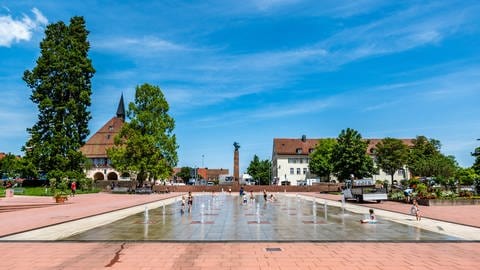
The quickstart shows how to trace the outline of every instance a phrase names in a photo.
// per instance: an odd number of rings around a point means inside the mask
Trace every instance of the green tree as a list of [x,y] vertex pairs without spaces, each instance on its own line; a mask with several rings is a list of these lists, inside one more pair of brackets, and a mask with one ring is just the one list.
[[426,160],[431,158],[439,154],[440,154],[440,149],[441,145],[439,141],[434,139],[428,139],[424,136],[418,136],[412,141],[413,145],[410,149],[409,155],[408,156],[407,165],[411,173],[415,176],[428,176],[424,175],[426,166]]
[[330,181],[330,177],[333,172],[333,164],[332,157],[333,151],[337,143],[336,139],[329,138],[325,139],[320,139],[314,151],[310,155],[309,170],[313,173]]
[[47,173],[49,177],[61,178],[66,177],[80,177],[84,176],[82,165],[86,160],[79,150],[89,133],[88,122],[91,118],[88,108],[91,104],[91,80],[95,71],[89,58],[88,53],[90,45],[87,39],[88,33],[83,17],[72,17],[68,26],[61,21],[47,26],[45,32],[45,38],[40,42],[41,54],[32,70],[25,71],[23,79],[32,91],[30,98],[37,105],[39,112],[37,121],[32,128],[26,129],[31,136],[23,148],[26,153],[26,157],[42,172]]
[[333,167],[333,171],[340,181],[348,180],[352,174],[356,178],[368,177],[375,173],[375,170],[372,158],[367,153],[368,141],[362,140],[362,137],[358,131],[348,128],[346,130],[342,130],[337,139],[337,144],[332,153]]
[[376,158],[376,162],[379,168],[391,176],[391,183],[393,183],[394,175],[396,171],[403,168],[407,161],[408,155],[408,148],[401,140],[387,137],[382,140],[378,143],[374,149],[374,153]]
[[458,166],[453,156],[446,156],[440,153],[434,155],[418,161],[416,164],[416,169],[419,176],[428,177],[433,177],[435,182],[443,185],[447,187],[447,184],[455,174],[457,170]]
[[13,178],[19,176],[18,170],[19,168],[19,157],[18,157],[11,153],[7,153],[1,160],[0,158],[0,177]]
[[173,118],[168,114],[169,106],[161,90],[158,86],[153,86],[148,84],[144,84],[136,87],[135,98],[134,102],[129,103],[127,115],[131,122],[125,123],[119,133],[115,138],[115,146],[106,151],[114,167],[118,170],[135,174],[138,182],[143,183],[144,180],[165,179],[172,175],[173,167],[178,163],[176,137],[173,133],[175,124]]
[[176,176],[181,178],[185,183],[192,177],[191,173],[193,170],[193,168],[189,167],[182,167],[178,173],[177,172]]
[[247,173],[251,175],[253,179],[258,180],[260,185],[266,185],[270,184],[271,168],[271,164],[270,160],[266,159],[267,160],[260,160],[258,156],[256,155],[255,154],[247,169]]
[[473,168],[458,168],[455,174],[455,178],[458,179],[460,185],[467,185],[469,186],[474,184],[475,179],[479,179],[479,175],[477,174]]

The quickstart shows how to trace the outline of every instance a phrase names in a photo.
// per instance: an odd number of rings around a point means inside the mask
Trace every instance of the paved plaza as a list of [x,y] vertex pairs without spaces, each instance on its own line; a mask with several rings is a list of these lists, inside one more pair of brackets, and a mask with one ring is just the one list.
[[[440,206],[422,207],[425,218],[419,222],[407,217],[409,206],[405,203],[385,202],[380,204],[365,204],[361,205],[346,203],[346,209],[354,211],[363,211],[362,209],[374,208],[381,219],[398,219],[415,227],[450,232],[462,238],[476,241],[386,241],[363,242],[359,241],[321,242],[222,242],[214,243],[180,242],[95,241],[78,242],[30,241],[8,241],[0,242],[2,253],[1,269],[201,269],[395,269],[474,269],[478,263],[476,255],[480,250],[480,244],[475,236],[480,227],[480,206],[460,206],[452,207]],[[172,199],[180,194],[125,195],[100,193],[81,195],[72,198],[65,204],[52,204],[52,198],[19,196],[0,199],[0,221],[1,219],[0,236],[4,238],[13,237],[17,233],[43,227],[47,230],[51,224],[79,224],[85,220],[96,218],[103,213],[117,213],[138,207],[137,212],[147,204],[160,206]],[[298,195],[307,198],[316,198],[319,202],[328,200],[329,205],[340,204],[338,196],[332,195],[304,193]],[[77,223],[65,223],[73,220]]]

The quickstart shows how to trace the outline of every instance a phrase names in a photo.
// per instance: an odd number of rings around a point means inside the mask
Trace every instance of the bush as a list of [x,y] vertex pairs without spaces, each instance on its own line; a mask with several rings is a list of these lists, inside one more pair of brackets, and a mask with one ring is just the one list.
[[93,183],[94,183],[92,179],[84,178],[80,178],[77,183],[78,185],[78,189],[82,190],[83,191],[88,190],[92,190],[93,188]]
[[453,199],[457,197],[457,194],[455,192],[451,191],[441,191],[440,194],[439,198],[442,199]]
[[389,194],[390,199],[393,200],[405,200],[405,196],[403,192],[404,191],[399,191],[397,192],[393,192]]
[[416,192],[418,197],[423,198],[427,198],[428,196],[427,186],[426,185],[422,183],[418,183],[416,186],[415,191]]

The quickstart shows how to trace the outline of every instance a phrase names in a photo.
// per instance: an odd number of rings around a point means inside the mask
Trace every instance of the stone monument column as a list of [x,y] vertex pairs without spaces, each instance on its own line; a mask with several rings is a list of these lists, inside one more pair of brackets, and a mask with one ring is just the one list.
[[235,183],[239,183],[239,152],[238,150],[240,147],[239,143],[235,142],[233,144],[235,148],[234,153],[234,175],[233,175]]

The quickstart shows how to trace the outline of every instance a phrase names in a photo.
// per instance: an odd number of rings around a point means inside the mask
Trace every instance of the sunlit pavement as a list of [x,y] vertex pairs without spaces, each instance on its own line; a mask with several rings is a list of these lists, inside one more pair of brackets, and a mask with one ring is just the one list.
[[[102,268],[123,269],[302,269],[476,269],[478,262],[477,254],[480,250],[480,242],[438,242],[424,243],[379,242],[375,243],[353,242],[327,243],[231,243],[161,243],[120,242],[0,242],[2,253],[0,269],[98,269]],[[70,199],[67,204],[41,207],[0,213],[1,226],[0,231],[1,236],[45,226],[99,214],[169,198],[179,194],[155,195],[115,195],[102,193],[100,194],[79,195]],[[444,207],[421,207],[425,217],[480,227],[480,207],[476,206]],[[51,203],[52,198],[23,197],[1,198],[0,206],[24,204]],[[365,206],[408,214],[409,205],[385,202],[381,204],[368,204]],[[338,197],[326,195],[317,195],[323,199],[338,201]]]

